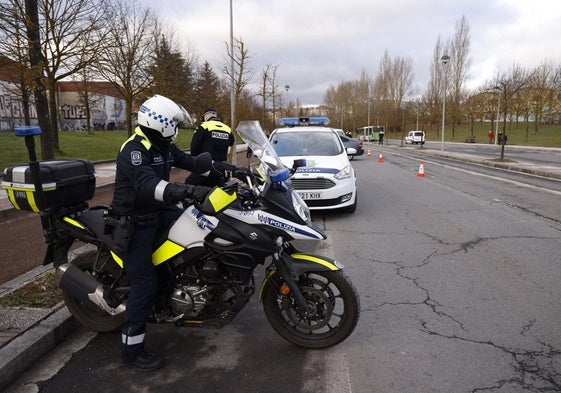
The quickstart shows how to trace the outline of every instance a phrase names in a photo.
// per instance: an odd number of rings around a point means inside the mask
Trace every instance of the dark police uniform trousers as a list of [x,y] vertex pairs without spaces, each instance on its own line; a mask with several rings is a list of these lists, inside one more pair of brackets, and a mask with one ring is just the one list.
[[143,226],[135,224],[128,251],[123,256],[127,277],[131,283],[130,295],[126,307],[125,318],[122,330],[121,359],[126,362],[131,361],[144,350],[144,338],[146,331],[146,323],[158,294],[159,288],[158,276],[152,263],[151,256],[155,239],[157,233],[168,228],[182,213],[183,209],[165,209],[157,212],[157,225]]

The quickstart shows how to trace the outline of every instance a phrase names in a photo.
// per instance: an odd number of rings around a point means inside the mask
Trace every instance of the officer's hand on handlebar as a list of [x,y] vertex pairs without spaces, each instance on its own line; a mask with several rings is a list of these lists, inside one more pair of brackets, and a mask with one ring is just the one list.
[[244,181],[246,181],[248,176],[253,179],[253,175],[251,171],[247,168],[243,167],[239,167],[233,172],[233,176],[238,179]]
[[191,198],[198,202],[201,202],[211,190],[211,188],[204,186],[196,186],[188,184],[174,183],[169,183],[166,187],[164,191],[164,203],[175,203],[180,202],[188,198]]
[[193,187],[190,197],[194,200],[198,202],[202,202],[208,194],[212,189],[212,188],[204,186],[190,186]]

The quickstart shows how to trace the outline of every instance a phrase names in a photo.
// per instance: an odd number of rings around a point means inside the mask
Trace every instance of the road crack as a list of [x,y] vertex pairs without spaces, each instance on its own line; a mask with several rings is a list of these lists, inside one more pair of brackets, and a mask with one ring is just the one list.
[[[473,389],[472,392],[494,391],[510,384],[518,385],[524,389],[533,392],[557,392],[561,391],[561,374],[558,366],[561,362],[561,351],[549,344],[542,342],[538,343],[545,348],[541,351],[526,351],[513,349],[499,345],[490,340],[486,341],[473,339],[457,335],[448,335],[440,333],[429,328],[427,322],[421,321],[422,328],[421,330],[427,334],[447,339],[457,340],[473,344],[488,346],[501,351],[509,355],[512,359],[512,366],[516,376],[510,379],[499,380],[495,385]],[[527,331],[533,322],[529,323],[523,333]]]

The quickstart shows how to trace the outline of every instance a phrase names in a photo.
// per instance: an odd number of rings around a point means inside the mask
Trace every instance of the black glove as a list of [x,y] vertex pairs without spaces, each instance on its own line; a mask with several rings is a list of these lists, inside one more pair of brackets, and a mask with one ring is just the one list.
[[212,188],[204,186],[192,186],[191,185],[192,189],[190,193],[190,197],[194,200],[198,202],[202,202],[208,194],[212,189]]
[[177,183],[169,183],[166,187],[164,191],[164,199],[163,197],[165,203],[176,203],[182,201],[189,195],[190,191],[189,187],[193,187],[188,185]]
[[214,170],[220,173],[225,176],[227,171],[228,172],[233,172],[237,170],[237,167],[226,162],[222,161],[213,161],[212,166]]
[[164,203],[176,203],[184,200],[189,197],[190,197],[199,202],[203,200],[209,192],[210,192],[211,188],[203,186],[196,186],[188,184],[174,183],[169,183],[166,187],[164,193]]
[[239,167],[233,172],[233,176],[238,179],[244,181],[246,181],[248,176],[252,178],[253,178],[253,175],[250,169],[243,167]]

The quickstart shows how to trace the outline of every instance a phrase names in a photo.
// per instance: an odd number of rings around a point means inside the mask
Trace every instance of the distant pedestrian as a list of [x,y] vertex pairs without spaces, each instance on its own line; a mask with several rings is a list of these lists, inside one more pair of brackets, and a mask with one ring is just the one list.
[[493,131],[491,129],[488,133],[489,142],[487,143],[492,144],[494,140],[494,138],[495,136]]
[[379,134],[379,140],[378,138],[379,145],[383,145],[384,136],[384,132],[380,131]]
[[503,137],[503,133],[501,132],[499,132],[497,137],[499,146],[500,145],[505,144],[507,139],[506,134],[504,135],[504,139]]

